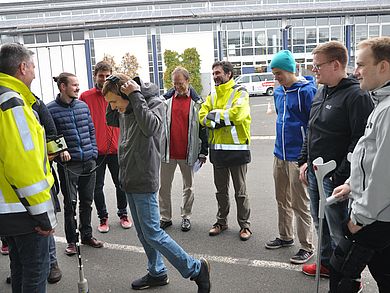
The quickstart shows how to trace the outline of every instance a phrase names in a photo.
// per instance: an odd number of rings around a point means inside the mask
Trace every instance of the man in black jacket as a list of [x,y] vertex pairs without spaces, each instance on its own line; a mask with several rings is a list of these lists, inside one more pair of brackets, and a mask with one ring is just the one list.
[[[313,51],[313,67],[312,71],[316,74],[317,82],[324,85],[317,93],[313,100],[309,121],[307,134],[298,163],[300,167],[300,178],[308,187],[311,204],[311,212],[316,229],[318,229],[319,193],[317,183],[312,164],[317,157],[322,157],[325,162],[335,160],[337,164],[336,169],[324,178],[324,189],[327,197],[331,195],[335,187],[343,184],[350,174],[350,164],[347,159],[347,154],[353,150],[359,138],[363,135],[367,118],[373,108],[373,104],[367,92],[361,90],[358,81],[353,77],[347,76],[346,67],[348,59],[347,50],[341,43],[333,41],[317,46]],[[321,255],[321,276],[329,277],[329,261],[334,249],[343,236],[342,223],[347,217],[347,202],[340,202],[325,208],[325,220],[323,224],[322,242]],[[303,273],[314,277],[316,270],[316,264],[305,264],[302,269]]]

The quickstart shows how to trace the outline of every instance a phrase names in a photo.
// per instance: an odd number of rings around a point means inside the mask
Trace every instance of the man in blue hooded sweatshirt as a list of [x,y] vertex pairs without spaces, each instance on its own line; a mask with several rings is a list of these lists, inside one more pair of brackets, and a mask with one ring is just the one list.
[[309,198],[302,183],[299,181],[299,168],[297,162],[305,136],[312,100],[317,91],[313,77],[298,77],[295,75],[296,69],[296,64],[292,54],[289,50],[284,50],[277,53],[272,60],[270,66],[275,77],[280,85],[275,91],[274,96],[275,106],[277,114],[276,127],[276,138],[274,152],[274,160],[273,173],[275,185],[275,193],[278,206],[278,217],[279,237],[266,243],[265,247],[269,249],[275,249],[294,245],[294,238],[293,217],[295,213],[297,225],[297,233],[301,247],[297,253],[290,258],[291,263],[300,264],[307,262],[313,255],[312,233],[311,230],[312,221],[310,213],[310,208]]

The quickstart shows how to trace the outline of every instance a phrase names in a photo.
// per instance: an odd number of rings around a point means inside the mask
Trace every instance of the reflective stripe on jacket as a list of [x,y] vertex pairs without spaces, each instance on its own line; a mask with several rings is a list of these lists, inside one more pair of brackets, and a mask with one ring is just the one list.
[[50,230],[56,226],[56,220],[50,194],[50,190],[54,181],[47,156],[44,130],[31,107],[36,99],[26,85],[19,80],[6,74],[0,73],[0,224],[0,236],[8,236],[32,233],[35,227],[39,226],[44,230]]

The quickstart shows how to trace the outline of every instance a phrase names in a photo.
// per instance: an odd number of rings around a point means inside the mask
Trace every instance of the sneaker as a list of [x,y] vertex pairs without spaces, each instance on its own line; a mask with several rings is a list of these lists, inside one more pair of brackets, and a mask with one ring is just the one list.
[[103,247],[103,242],[96,239],[97,238],[92,237],[88,239],[85,239],[81,240],[81,242],[82,244],[90,246],[94,248],[99,248]]
[[191,227],[191,224],[190,219],[184,218],[182,220],[181,226],[181,230],[184,232],[190,231]]
[[194,281],[195,281],[198,286],[198,293],[209,293],[211,288],[210,275],[210,265],[208,261],[204,258],[200,258],[201,264],[201,266],[200,271],[197,277],[193,278],[190,279]]
[[0,251],[1,254],[4,255],[8,255],[9,253],[9,249],[8,245],[7,245],[3,243],[1,246]]
[[146,289],[152,287],[163,286],[168,284],[169,283],[169,279],[167,275],[167,274],[157,277],[152,277],[149,273],[143,277],[132,282],[131,287],[132,285],[132,289],[137,290],[141,290]]
[[133,224],[131,220],[129,219],[127,215],[124,215],[120,217],[120,224],[123,229],[127,229],[131,228]]
[[268,241],[265,245],[266,248],[269,249],[277,249],[282,247],[286,247],[293,246],[294,244],[294,240],[283,240],[279,238],[277,238],[274,240]]
[[98,227],[99,228],[97,228],[100,233],[105,233],[109,232],[108,218],[102,218],[101,220],[100,218],[100,223]]
[[62,273],[58,265],[57,261],[51,265],[49,275],[47,279],[48,283],[52,284],[56,283],[60,281],[62,277]]
[[172,221],[170,220],[168,221],[160,220],[160,228],[164,230],[168,227],[172,225]]
[[290,258],[290,262],[294,264],[301,264],[305,263],[309,260],[311,259],[314,254],[313,252],[310,252],[303,249],[300,249],[295,255]]
[[[315,263],[313,264],[306,264],[302,266],[302,272],[307,275],[310,276],[314,276],[315,278],[316,272],[316,265]],[[330,273],[329,269],[322,265],[321,264],[320,272],[320,276],[322,277],[329,278],[330,274]]]
[[65,250],[65,254],[69,256],[75,255],[77,253],[76,244],[74,243],[68,243],[66,248]]

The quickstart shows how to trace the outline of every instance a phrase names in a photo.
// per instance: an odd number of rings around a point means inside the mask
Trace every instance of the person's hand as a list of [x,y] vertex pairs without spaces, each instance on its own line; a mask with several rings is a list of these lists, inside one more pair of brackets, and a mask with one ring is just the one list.
[[350,220],[347,225],[349,230],[352,234],[354,234],[361,230],[364,227],[357,225],[353,224],[352,220]]
[[199,160],[202,164],[206,163],[207,159],[207,157],[203,154],[199,154],[198,158]]
[[307,186],[308,186],[307,175],[307,167],[308,169],[307,163],[304,163],[300,168],[299,176],[299,180],[304,184]]
[[38,226],[36,227],[35,228],[35,232],[36,230],[38,234],[46,237],[51,235],[53,234],[55,230],[54,229],[48,230],[44,230],[40,227]]
[[347,199],[349,194],[350,194],[351,190],[350,185],[345,183],[345,184],[338,186],[334,189],[332,195],[337,198],[339,198],[339,201],[342,201]]
[[140,91],[140,86],[133,80],[129,80],[124,84],[122,85],[120,89],[122,93],[123,93],[127,96],[133,92],[136,91]]
[[53,161],[55,158],[56,157],[60,154],[57,153],[55,154],[48,154],[48,157],[49,161]]
[[71,156],[69,152],[68,151],[64,151],[60,153],[60,158],[62,162],[66,162],[71,160]]

